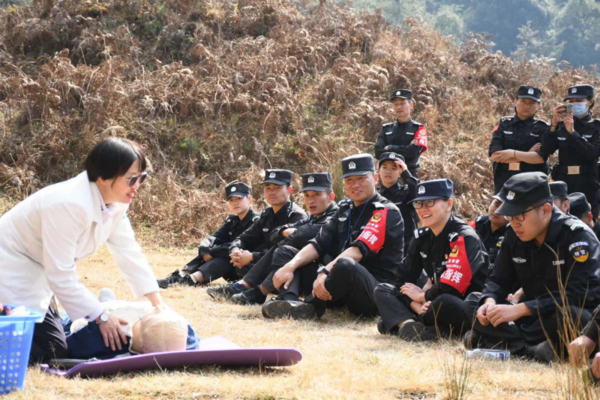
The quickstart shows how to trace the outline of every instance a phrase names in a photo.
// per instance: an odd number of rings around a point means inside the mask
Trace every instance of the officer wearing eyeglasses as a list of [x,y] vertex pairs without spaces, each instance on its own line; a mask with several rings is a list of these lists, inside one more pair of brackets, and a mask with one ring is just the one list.
[[[507,232],[493,269],[485,284],[473,331],[466,336],[469,340],[464,342],[467,347],[487,347],[506,348],[515,354],[545,362],[553,361],[556,353],[561,354],[568,334],[563,328],[570,323],[575,330],[579,330],[590,320],[592,311],[600,302],[600,282],[599,277],[600,244],[591,229],[575,217],[562,213],[553,204],[547,176],[539,171],[516,175],[507,181],[498,196],[503,203],[496,213],[506,216],[512,227]],[[506,298],[519,283],[522,287],[526,300],[516,305],[506,303]]]
[[[439,338],[438,332],[444,336],[451,334],[459,335],[471,326],[473,313],[469,314],[463,300],[469,293],[481,290],[489,270],[489,262],[485,247],[476,231],[466,223],[452,214],[454,200],[452,180],[441,179],[419,183],[416,187],[416,197],[412,202],[424,227],[415,232],[415,237],[410,244],[407,257],[403,261],[400,270],[400,285],[380,284],[375,288],[375,298],[381,317],[378,327],[382,334],[392,333],[398,334],[403,340],[434,341]],[[425,286],[421,288],[415,284],[424,269],[429,279]]]

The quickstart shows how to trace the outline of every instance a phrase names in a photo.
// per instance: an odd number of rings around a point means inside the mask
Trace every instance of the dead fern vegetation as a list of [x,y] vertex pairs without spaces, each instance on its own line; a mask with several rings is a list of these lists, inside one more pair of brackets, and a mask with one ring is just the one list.
[[540,115],[550,119],[550,111],[569,85],[581,82],[598,83],[592,72],[536,60],[521,65],[502,55],[486,50],[486,37],[474,35],[462,46],[409,17],[403,27],[390,26],[380,14],[359,14],[346,6],[306,0],[119,0],[35,0],[30,4],[0,8],[0,189],[5,202],[16,202],[45,185],[69,178],[81,171],[83,159],[93,144],[106,135],[124,136],[142,143],[152,160],[152,176],[131,209],[136,226],[149,229],[165,245],[197,244],[200,238],[221,224],[225,211],[221,203],[223,185],[239,179],[253,184],[254,196],[261,206],[260,173],[264,167],[285,167],[299,173],[328,170],[339,176],[339,159],[359,151],[370,152],[383,122],[394,119],[386,96],[392,88],[411,87],[416,97],[415,119],[428,124],[430,149],[423,157],[422,179],[447,177],[455,181],[458,211],[468,218],[484,212],[492,192],[492,175],[487,150],[493,127],[500,116],[513,114],[512,99],[519,85],[527,83],[543,87],[545,104]]

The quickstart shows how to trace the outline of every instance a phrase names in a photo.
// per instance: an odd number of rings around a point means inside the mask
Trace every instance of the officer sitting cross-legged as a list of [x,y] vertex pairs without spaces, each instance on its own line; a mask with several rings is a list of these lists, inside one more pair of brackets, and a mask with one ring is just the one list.
[[249,289],[232,296],[229,301],[242,305],[264,304],[267,294],[277,292],[273,285],[273,276],[275,272],[293,258],[310,240],[314,238],[323,226],[331,219],[338,209],[332,187],[332,178],[330,173],[309,173],[302,176],[304,203],[309,212],[310,217],[297,222],[280,226],[274,229],[271,234],[271,240],[274,244],[264,257],[247,273],[239,283]]
[[250,187],[244,183],[236,183],[226,186],[225,191],[228,207],[232,214],[227,217],[223,225],[215,232],[203,240],[199,247],[199,255],[187,264],[181,271],[177,270],[166,278],[158,281],[159,286],[164,289],[176,284],[195,286],[208,283],[221,277],[229,281],[239,279],[237,269],[230,263],[229,248],[231,242],[247,229],[259,218],[259,214],[251,208],[252,202]]
[[[307,218],[306,213],[296,204],[290,201],[292,176],[292,171],[277,169],[267,169],[265,173],[264,186],[263,190],[266,202],[271,206],[262,211],[259,218],[245,231],[232,242],[229,248],[231,263],[236,269],[240,278],[244,276],[268,251],[273,245],[271,234],[274,229],[285,224],[298,222]],[[213,298],[229,298],[234,295],[248,289],[236,281],[229,284],[214,288],[207,288],[207,294]]]
[[[507,232],[493,269],[485,284],[473,331],[466,335],[465,346],[470,347],[499,347],[506,348],[517,355],[548,362],[563,353],[564,345],[570,341],[569,331],[578,331],[590,321],[591,312],[600,302],[600,281],[598,277],[600,253],[600,244],[591,229],[574,217],[562,213],[553,205],[547,176],[539,171],[516,175],[507,181],[498,196],[505,202],[496,212],[507,217],[512,226]],[[505,300],[516,284],[521,284],[526,300],[516,305],[510,304]]]
[[478,217],[468,223],[479,235],[488,253],[489,257],[490,268],[492,268],[504,237],[507,229],[508,222],[503,216],[496,213],[497,209],[501,206],[502,201],[494,196],[489,206],[487,215]]
[[[301,295],[302,287],[306,291],[312,291],[305,300],[307,306],[297,307],[298,304],[282,300],[262,312],[268,317],[279,317],[291,312],[292,305],[298,310],[297,315],[321,317],[328,306],[346,306],[352,314],[372,317],[378,314],[372,291],[379,282],[396,282],[398,275],[398,268],[403,255],[404,226],[400,212],[394,204],[377,193],[375,185],[378,177],[375,171],[374,158],[368,154],[360,154],[342,159],[342,177],[346,194],[350,198],[339,203],[339,209],[332,219],[324,226],[316,237],[275,274],[273,279],[274,285],[285,296],[288,290],[297,297]],[[332,261],[320,267],[318,262],[331,255]]]
[[[470,327],[473,315],[464,304],[465,295],[481,290],[488,273],[489,260],[484,246],[476,231],[466,223],[452,214],[454,202],[453,185],[452,181],[447,179],[438,179],[417,184],[417,197],[412,201],[424,227],[416,231],[400,270],[400,284],[396,286],[385,282],[377,286],[374,295],[381,317],[378,327],[382,334],[395,333],[405,340],[436,341],[442,335],[455,334],[459,336]],[[424,269],[429,279],[425,286],[421,288],[415,284]]]

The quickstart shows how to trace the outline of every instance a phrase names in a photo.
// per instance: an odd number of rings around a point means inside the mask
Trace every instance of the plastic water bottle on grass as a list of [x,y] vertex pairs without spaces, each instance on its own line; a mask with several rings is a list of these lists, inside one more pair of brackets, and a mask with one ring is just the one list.
[[473,359],[474,358],[481,358],[491,360],[496,360],[505,361],[509,359],[511,354],[510,351],[506,350],[484,349],[476,349],[467,351],[467,358]]

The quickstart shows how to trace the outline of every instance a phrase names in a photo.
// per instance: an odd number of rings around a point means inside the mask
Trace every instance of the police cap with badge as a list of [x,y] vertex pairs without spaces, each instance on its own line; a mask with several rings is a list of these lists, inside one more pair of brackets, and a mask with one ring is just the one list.
[[542,90],[538,88],[532,86],[526,85],[521,85],[517,92],[517,99],[522,98],[526,98],[534,100],[538,102],[540,102],[542,97]]
[[247,184],[243,183],[234,183],[229,185],[225,188],[226,194],[226,198],[227,200],[232,197],[234,196],[239,197],[246,197],[250,196],[251,192],[250,188]]
[[379,157],[378,164],[379,168],[381,168],[381,165],[386,161],[393,161],[400,160],[404,162],[405,162],[405,158],[401,155],[393,152],[385,152]]
[[438,199],[449,199],[454,197],[453,184],[452,180],[448,179],[437,179],[435,180],[431,180],[417,184],[416,189],[416,197],[409,203],[413,203],[417,201],[422,201]]
[[370,172],[375,172],[375,166],[373,156],[367,153],[363,153],[347,157],[342,160],[342,179],[351,176],[356,176],[365,175]]
[[412,101],[412,91],[405,89],[397,89],[393,91],[390,98],[390,101],[394,101],[396,98],[400,98],[407,99],[407,100]]
[[562,198],[567,198],[568,194],[568,187],[566,183],[562,181],[557,181],[549,183],[550,187],[551,194],[553,199]]
[[311,191],[323,192],[328,189],[332,189],[332,177],[330,173],[308,173],[303,175],[302,176],[302,192]]
[[582,84],[580,85],[575,85],[568,88],[567,93],[567,97],[563,100],[576,99],[585,99],[594,97],[594,86],[587,84]]
[[584,193],[576,192],[569,195],[568,197],[570,204],[569,213],[575,217],[580,218],[586,215],[592,211],[591,206],[588,201]]
[[541,172],[526,172],[514,176],[507,180],[502,189],[496,197],[504,203],[497,209],[496,213],[500,215],[509,216],[516,216],[524,213],[531,206],[537,203],[551,200],[551,193],[547,175]]
[[265,173],[265,177],[264,184],[272,183],[281,186],[286,185],[290,186],[291,185],[293,173],[291,171],[282,169],[267,169]]

